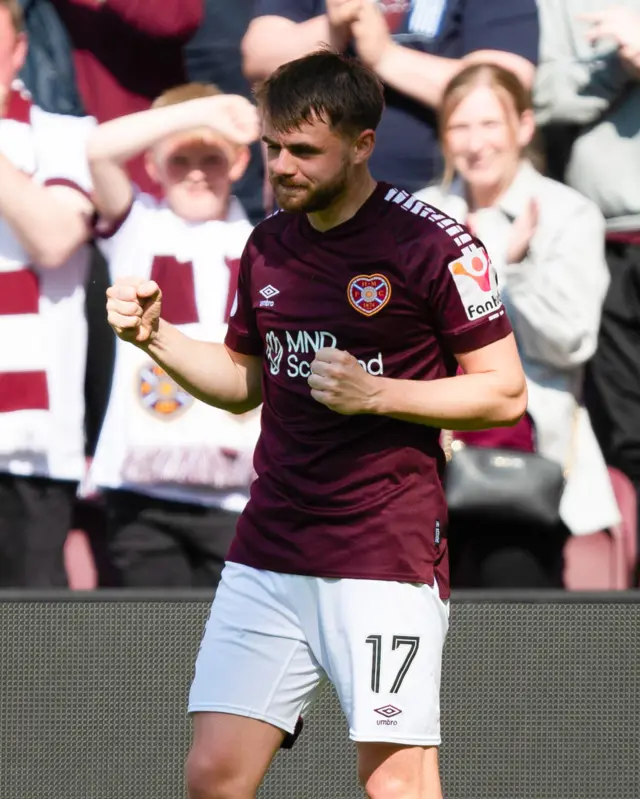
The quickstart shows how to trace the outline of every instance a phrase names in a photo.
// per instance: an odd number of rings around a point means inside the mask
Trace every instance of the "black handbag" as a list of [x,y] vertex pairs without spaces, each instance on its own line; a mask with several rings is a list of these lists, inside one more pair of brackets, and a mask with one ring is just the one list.
[[[473,446],[454,439],[450,431],[443,431],[443,445],[447,461],[444,476],[444,486],[450,517],[477,521],[479,525],[502,521],[551,529],[560,523],[560,503],[570,466],[570,462],[563,467],[555,461],[540,454],[507,449]],[[569,460],[573,454],[577,416],[576,408]]]

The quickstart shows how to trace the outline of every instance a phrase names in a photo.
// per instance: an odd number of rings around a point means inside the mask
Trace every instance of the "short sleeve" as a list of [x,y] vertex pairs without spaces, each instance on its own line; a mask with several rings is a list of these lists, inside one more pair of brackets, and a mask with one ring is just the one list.
[[235,352],[247,355],[263,355],[263,342],[258,329],[251,294],[251,241],[249,241],[242,254],[238,277],[238,283],[235,297],[231,309],[225,341],[226,346]]
[[435,269],[431,268],[431,276],[427,289],[427,303],[437,334],[445,341],[452,352],[457,354],[477,350],[509,335],[512,329],[500,296],[495,270],[484,247],[477,241],[473,244],[460,250],[453,243],[443,248],[437,260]]
[[326,12],[324,0],[256,0],[254,11],[254,17],[265,16],[276,16],[283,17],[297,23],[304,22]]
[[33,128],[37,167],[35,177],[38,182],[45,185],[60,185],[72,187],[85,194],[90,195],[92,186],[86,153],[87,139],[97,123],[93,117],[78,117],[47,112],[37,107],[33,107],[31,113],[31,123]]
[[510,52],[521,56],[534,64],[538,64],[539,36],[539,20],[536,0],[517,0],[466,0],[462,21],[463,55],[479,50],[497,50]]

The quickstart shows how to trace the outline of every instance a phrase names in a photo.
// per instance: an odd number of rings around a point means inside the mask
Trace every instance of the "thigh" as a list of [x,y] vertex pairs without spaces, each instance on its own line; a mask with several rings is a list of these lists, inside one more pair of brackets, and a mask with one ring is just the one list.
[[437,586],[370,580],[320,581],[321,615],[320,640],[321,662],[335,687],[348,720],[352,740],[363,742],[379,742],[423,746],[440,745],[440,690],[442,651],[448,628],[448,604],[440,599]]
[[19,584],[25,587],[67,587],[67,581],[64,563],[64,545],[70,529],[77,490],[77,483],[69,481],[61,481],[37,477],[33,478],[14,477],[14,489],[19,500],[23,515],[19,536]]
[[202,712],[193,714],[193,729],[192,742],[186,765],[186,779],[189,797],[217,796],[232,797],[236,799],[254,799],[264,776],[283,739],[283,731],[268,723],[239,715],[214,712]]
[[105,497],[107,516],[107,531],[109,554],[120,585],[128,587],[191,587],[191,566],[179,536],[175,531],[174,514],[163,505],[152,498],[130,492],[118,491],[109,491]]
[[287,733],[294,733],[298,719],[310,706],[326,679],[322,668],[312,653],[295,614],[288,602],[286,576],[257,570],[230,562],[225,567],[205,629],[197,659],[189,699],[189,712],[212,712],[243,716],[265,722]]

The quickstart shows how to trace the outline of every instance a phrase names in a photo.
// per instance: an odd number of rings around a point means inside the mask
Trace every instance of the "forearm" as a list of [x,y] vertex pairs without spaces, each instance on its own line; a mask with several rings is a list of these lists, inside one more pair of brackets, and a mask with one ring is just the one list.
[[93,198],[100,216],[106,220],[118,219],[125,213],[131,202],[133,191],[125,164],[132,158],[149,149],[165,136],[204,125],[206,120],[202,103],[197,99],[177,105],[144,111],[118,118],[102,124],[93,131],[88,141],[87,156],[93,184]]
[[378,378],[380,382],[374,405],[375,413],[418,424],[453,430],[479,430],[493,427],[513,425],[521,418],[526,408],[526,386],[523,378],[507,380],[498,372],[490,372],[478,374],[467,374],[430,381],[401,380],[386,378]]
[[325,44],[341,49],[341,42],[334,41],[326,15],[320,15],[304,22],[297,23],[282,17],[259,17],[251,23],[242,43],[243,69],[246,76],[250,81],[263,80],[282,64],[308,54]]
[[90,161],[109,160],[121,164],[147,150],[163,138],[202,126],[209,126],[211,122],[210,117],[207,113],[208,105],[205,98],[192,100],[175,105],[138,112],[103,123],[94,130],[88,141],[87,154]]
[[534,82],[535,66],[524,57],[506,51],[485,49],[474,51],[459,59],[453,59],[420,52],[392,42],[385,50],[382,56],[374,68],[380,78],[389,86],[423,104],[437,109],[441,101],[444,90],[451,79],[460,71],[469,65],[485,63],[494,64],[515,73],[525,87],[530,88]]
[[149,343],[142,347],[170,376],[190,394],[205,403],[233,413],[244,413],[258,406],[261,401],[261,391],[259,381],[251,378],[246,369],[235,363],[224,344],[199,341],[188,337],[161,319],[159,327]]
[[201,21],[203,12],[202,8],[203,0],[103,0],[104,5],[119,16],[128,24],[139,31],[155,37],[167,37],[186,38],[192,36],[196,31]]
[[459,60],[442,57],[420,52],[392,43],[387,49],[374,69],[384,83],[394,89],[429,107],[435,108],[439,105],[444,89],[453,76],[460,70],[462,64]]
[[88,236],[88,228],[87,221],[53,195],[52,190],[36,183],[13,165],[5,156],[0,154],[0,215],[9,226],[34,264],[47,268],[59,267]]

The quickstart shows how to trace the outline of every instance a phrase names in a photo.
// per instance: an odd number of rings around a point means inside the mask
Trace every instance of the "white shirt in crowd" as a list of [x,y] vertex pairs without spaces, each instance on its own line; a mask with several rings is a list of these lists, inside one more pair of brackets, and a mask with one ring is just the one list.
[[[85,314],[85,284],[89,259],[88,248],[83,246],[61,268],[44,269],[34,265],[7,223],[0,217],[0,472],[80,481],[84,471],[84,386],[87,334]],[[17,81],[9,94],[6,114],[0,121],[0,152],[18,168],[40,184],[73,186],[87,193],[90,189],[90,179],[85,159],[86,139],[96,120],[47,113],[32,104],[29,95]]]
[[[260,418],[259,410],[238,417],[207,405],[185,393],[141,350],[118,339],[111,396],[90,475],[91,482],[99,488],[122,489],[175,501],[203,504],[238,511],[245,506],[253,475],[253,453],[259,432]],[[226,332],[226,323],[234,296],[240,257],[252,229],[239,202],[233,197],[227,220],[192,224],[178,217],[163,203],[143,194],[137,196],[124,222],[111,237],[102,239],[100,245],[109,263],[112,282],[121,276],[135,276],[156,280],[163,292],[163,318],[192,338],[221,343]]]
[[[620,514],[604,460],[593,431],[587,411],[581,404],[584,366],[596,349],[602,307],[609,282],[609,273],[604,256],[605,224],[599,209],[590,201],[571,188],[541,175],[525,159],[511,185],[495,206],[481,210],[474,215],[474,231],[486,246],[497,272],[501,295],[513,326],[527,380],[529,400],[528,411],[535,424],[537,451],[570,469],[560,509],[563,521],[573,534],[586,534],[614,526],[620,521]],[[519,264],[508,263],[507,244],[513,220],[523,213],[532,199],[536,200],[539,210],[538,223],[526,255]],[[420,199],[440,209],[457,221],[465,223],[469,212],[463,183],[456,177],[448,191],[439,186],[431,186],[417,193]]]

